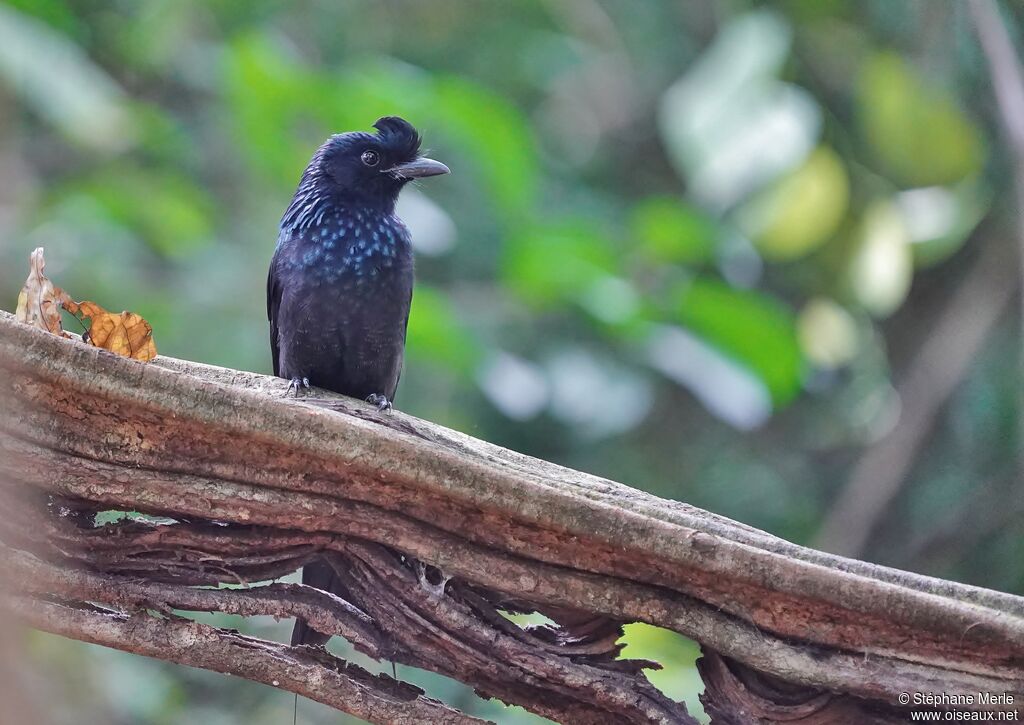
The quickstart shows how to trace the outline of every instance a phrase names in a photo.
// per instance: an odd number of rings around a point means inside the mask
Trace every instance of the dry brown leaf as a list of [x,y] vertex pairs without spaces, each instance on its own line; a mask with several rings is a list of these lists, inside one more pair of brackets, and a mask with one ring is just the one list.
[[30,273],[19,295],[16,313],[16,320],[61,336],[70,337],[63,330],[61,322],[60,307],[64,301],[71,301],[67,294],[54,286],[44,273],[45,263],[43,247],[39,247],[33,251],[30,257]]
[[43,247],[39,247],[33,251],[30,257],[30,272],[24,286],[19,295],[15,318],[19,321],[65,337],[72,337],[62,329],[60,310],[61,306],[80,320],[88,318],[92,321],[83,339],[94,346],[144,362],[148,362],[157,356],[151,325],[138,314],[129,312],[111,313],[92,301],[76,302],[66,292],[54,286],[44,273],[45,264]]
[[90,301],[76,302],[66,298],[63,302],[63,308],[80,318],[90,318],[91,324],[83,339],[95,346],[137,360],[148,362],[157,356],[157,350],[152,336],[153,330],[150,324],[138,314],[130,312],[113,313]]

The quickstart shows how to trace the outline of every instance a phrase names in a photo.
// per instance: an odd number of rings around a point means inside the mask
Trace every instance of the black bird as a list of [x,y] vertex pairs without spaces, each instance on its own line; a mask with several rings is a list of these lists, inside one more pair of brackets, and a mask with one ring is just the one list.
[[[391,408],[402,368],[408,317],[413,290],[414,268],[410,232],[394,212],[399,191],[411,180],[450,172],[446,165],[420,155],[421,137],[411,124],[399,117],[384,117],[374,124],[377,134],[354,132],[333,135],[315,152],[282,219],[267,284],[267,301],[274,374],[290,381],[289,390],[299,391],[312,385],[371,402],[383,410]],[[317,560],[303,568],[303,583],[330,592],[340,587],[329,564]],[[324,644],[328,638],[297,619],[291,644]]]

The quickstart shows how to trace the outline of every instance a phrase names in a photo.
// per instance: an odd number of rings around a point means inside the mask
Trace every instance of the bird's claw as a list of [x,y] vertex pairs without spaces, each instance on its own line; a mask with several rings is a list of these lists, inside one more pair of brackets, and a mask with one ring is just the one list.
[[366,398],[366,402],[367,402],[377,407],[380,412],[389,411],[393,408],[391,401],[384,395],[375,393]]
[[294,391],[294,397],[299,397],[300,391],[303,390],[309,390],[311,386],[308,378],[306,377],[301,378],[295,377],[290,380],[288,387],[285,393],[286,396]]

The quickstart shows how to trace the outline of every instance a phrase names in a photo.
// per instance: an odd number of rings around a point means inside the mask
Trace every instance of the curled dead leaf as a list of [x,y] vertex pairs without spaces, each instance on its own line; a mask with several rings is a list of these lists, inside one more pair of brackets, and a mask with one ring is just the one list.
[[64,291],[54,286],[44,273],[45,264],[43,247],[39,247],[33,251],[30,257],[30,273],[19,295],[16,316],[16,320],[64,337],[72,337],[62,327],[60,310],[61,306],[81,321],[87,318],[91,321],[83,339],[91,345],[144,362],[152,360],[157,354],[151,325],[138,314],[130,312],[112,313],[92,301],[76,302]]
[[71,300],[66,293],[53,285],[44,273],[45,263],[43,247],[39,247],[33,251],[30,257],[30,272],[19,295],[15,318],[20,322],[34,326],[54,334],[69,337],[63,330],[60,313],[60,307],[65,300]]
[[146,320],[136,313],[130,312],[112,313],[92,301],[76,302],[68,298],[63,300],[63,308],[80,319],[89,318],[91,322],[84,336],[85,341],[97,347],[137,360],[148,362],[157,356],[152,327]]

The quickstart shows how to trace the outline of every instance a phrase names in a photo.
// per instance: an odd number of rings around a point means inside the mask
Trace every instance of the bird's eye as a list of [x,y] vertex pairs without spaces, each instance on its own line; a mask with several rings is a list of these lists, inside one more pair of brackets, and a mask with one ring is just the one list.
[[371,150],[367,150],[362,153],[361,158],[362,162],[367,166],[374,167],[379,163],[380,158],[378,152]]

